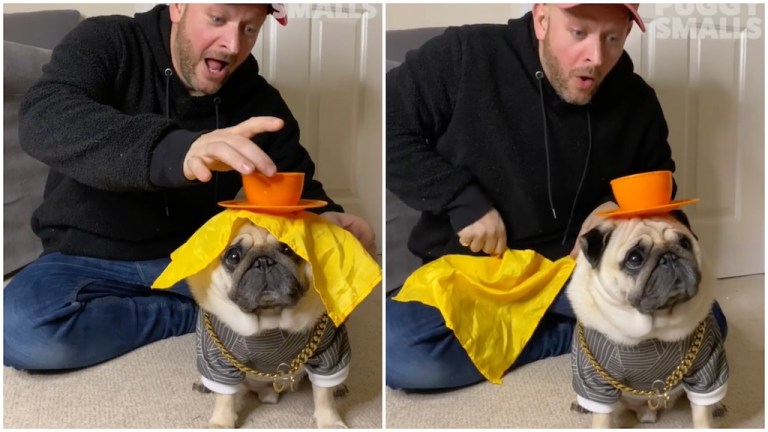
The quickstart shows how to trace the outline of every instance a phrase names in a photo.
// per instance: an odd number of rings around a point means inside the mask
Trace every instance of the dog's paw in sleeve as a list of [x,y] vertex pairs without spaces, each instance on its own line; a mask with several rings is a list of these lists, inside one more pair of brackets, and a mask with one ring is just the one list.
[[583,407],[577,402],[572,402],[570,408],[570,410],[581,414],[588,414],[592,412]]

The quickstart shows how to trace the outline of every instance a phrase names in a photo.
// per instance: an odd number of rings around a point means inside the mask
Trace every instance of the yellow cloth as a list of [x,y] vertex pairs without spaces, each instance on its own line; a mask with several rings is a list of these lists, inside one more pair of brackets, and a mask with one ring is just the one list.
[[219,257],[228,245],[234,232],[247,220],[264,228],[279,240],[287,244],[300,256],[312,265],[314,287],[320,295],[329,315],[337,326],[341,325],[353,310],[374,288],[382,279],[381,269],[355,237],[346,230],[312,213],[303,212],[281,215],[260,214],[244,210],[233,210],[227,209],[213,217],[194,233],[190,239],[171,254],[171,262],[153,284],[152,288],[166,289],[181,280],[198,273]]
[[459,255],[446,255],[419,268],[409,277],[394,300],[406,302],[417,301],[439,309],[447,325],[453,332],[479,371],[491,382],[499,384],[504,373],[515,361],[546,311],[572,272],[575,262],[572,258],[566,257],[553,262],[531,250],[508,250],[500,257],[478,257]]

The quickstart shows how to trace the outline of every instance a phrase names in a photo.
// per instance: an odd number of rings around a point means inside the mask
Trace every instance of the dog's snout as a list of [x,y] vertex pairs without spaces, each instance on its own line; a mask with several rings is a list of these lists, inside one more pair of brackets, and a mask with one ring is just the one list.
[[662,265],[669,265],[675,263],[679,258],[677,255],[671,252],[666,252],[660,259],[659,264]]
[[268,256],[259,256],[255,261],[253,267],[262,270],[266,270],[276,264],[276,261],[272,258]]

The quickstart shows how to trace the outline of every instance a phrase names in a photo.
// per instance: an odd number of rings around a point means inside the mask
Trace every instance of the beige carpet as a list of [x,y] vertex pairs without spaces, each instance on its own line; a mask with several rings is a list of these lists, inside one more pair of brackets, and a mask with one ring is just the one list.
[[[198,377],[195,367],[195,336],[191,334],[151,344],[108,362],[80,371],[56,374],[31,374],[4,367],[3,410],[4,428],[205,428],[212,411],[214,396],[193,391],[192,385]],[[382,428],[382,343],[381,324],[382,292],[379,286],[351,316],[347,324],[352,348],[352,363],[347,384],[351,393],[339,403],[340,413],[350,428]],[[248,398],[241,427],[256,428],[313,428],[313,407],[311,387],[305,379],[298,391],[282,395],[277,405],[259,405],[257,397]]]
[[[565,355],[527,365],[505,376],[502,385],[485,383],[449,392],[434,394],[414,394],[386,389],[386,426],[391,428],[590,428],[589,415],[578,414],[569,410],[570,405],[575,399],[571,386],[570,356]],[[719,280],[717,297],[729,321],[729,331],[726,346],[730,367],[729,391],[724,401],[728,410],[727,415],[715,425],[724,428],[749,428],[764,429],[764,404],[765,363],[764,342],[764,275]],[[618,416],[620,426],[667,428],[691,428],[691,422],[687,399],[681,398],[672,410],[662,412],[656,425],[637,425],[633,417],[625,414]]]

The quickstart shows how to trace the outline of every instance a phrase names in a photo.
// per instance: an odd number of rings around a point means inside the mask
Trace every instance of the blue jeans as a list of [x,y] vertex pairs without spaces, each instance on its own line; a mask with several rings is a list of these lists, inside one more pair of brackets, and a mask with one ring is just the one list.
[[[416,302],[405,303],[392,300],[399,290],[388,294],[386,301],[386,385],[394,389],[417,390],[443,390],[467,386],[486,380],[476,368],[451,330],[446,327],[444,319],[438,309]],[[569,353],[571,348],[575,320],[573,311],[563,288],[545,314],[531,338],[508,371],[537,360]],[[712,309],[724,338],[727,333],[727,321],[716,301]]]
[[4,364],[18,369],[29,370],[57,370],[87,367],[113,358],[155,341],[192,332],[196,325],[197,307],[185,282],[178,283],[168,290],[150,290],[150,285],[169,263],[169,259],[141,261],[117,261],[52,253],[41,257],[19,272],[4,289]]

